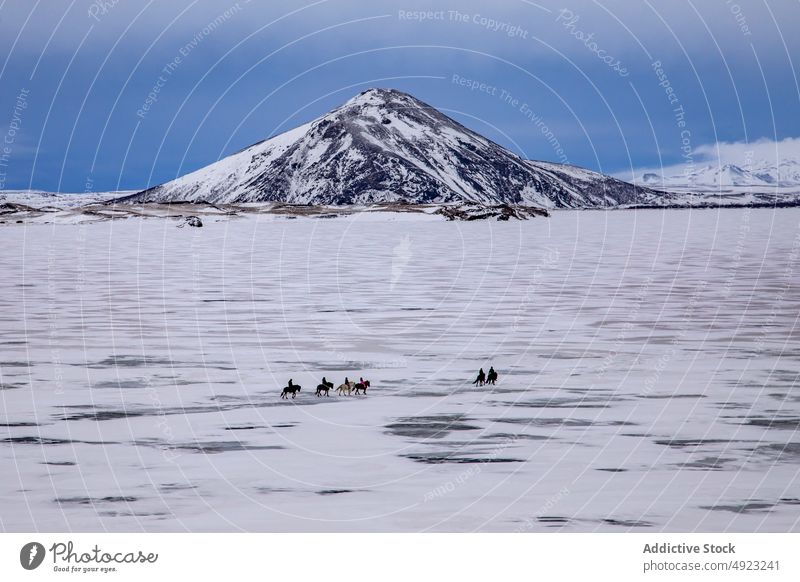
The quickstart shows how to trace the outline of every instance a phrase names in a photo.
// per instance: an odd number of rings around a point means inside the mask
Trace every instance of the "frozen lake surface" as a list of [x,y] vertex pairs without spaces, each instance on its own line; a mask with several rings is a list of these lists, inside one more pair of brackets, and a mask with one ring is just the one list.
[[[328,220],[257,217],[206,222],[204,228],[177,228],[174,220],[134,219],[86,225],[13,225],[1,227],[0,286],[0,531],[798,531],[800,520],[800,209],[709,211],[558,212],[551,218],[520,222],[451,223],[425,216],[359,215]],[[373,383],[367,396],[316,398],[312,391],[323,375],[337,383],[362,376]],[[501,373],[496,387],[471,385],[478,368],[492,365]],[[304,387],[295,400],[278,399],[289,377]]]

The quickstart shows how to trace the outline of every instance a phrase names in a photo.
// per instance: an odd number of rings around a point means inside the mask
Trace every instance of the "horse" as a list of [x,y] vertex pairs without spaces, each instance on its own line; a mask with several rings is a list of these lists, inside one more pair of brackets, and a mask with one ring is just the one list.
[[345,391],[350,396],[355,385],[355,383],[351,381],[350,382],[341,384],[336,390],[340,395],[344,395]]
[[317,386],[315,396],[320,397],[324,391],[325,397],[329,396],[329,390],[334,387],[332,382],[325,382],[321,383]]
[[362,381],[356,384],[355,383],[354,391],[357,396],[360,392],[365,395],[367,390],[370,386],[369,380],[362,380]]
[[295,398],[297,392],[301,391],[301,385],[291,384],[288,386],[284,387],[281,393],[281,399],[288,399],[288,394],[291,394],[293,399]]

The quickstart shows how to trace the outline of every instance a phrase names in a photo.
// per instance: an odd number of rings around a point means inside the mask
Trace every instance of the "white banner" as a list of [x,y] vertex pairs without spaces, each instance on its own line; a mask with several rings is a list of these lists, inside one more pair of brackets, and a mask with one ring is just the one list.
[[623,580],[799,580],[798,534],[334,534],[98,534],[0,534],[0,580],[207,580],[211,579],[242,580],[398,581],[435,580],[481,581],[536,580]]

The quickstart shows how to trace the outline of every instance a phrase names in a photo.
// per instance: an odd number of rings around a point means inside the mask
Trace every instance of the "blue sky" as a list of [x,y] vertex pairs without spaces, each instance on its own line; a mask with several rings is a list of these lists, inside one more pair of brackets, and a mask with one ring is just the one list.
[[0,188],[69,191],[139,189],[160,183],[212,162],[243,147],[321,115],[365,88],[379,85],[407,91],[527,158],[568,162],[609,173],[622,174],[632,169],[672,166],[714,158],[715,144],[724,142],[729,156],[757,141],[766,155],[795,155],[800,134],[800,87],[798,83],[800,2],[794,1],[591,1],[535,2],[524,0],[473,1],[284,1],[6,0],[0,9],[0,137]]

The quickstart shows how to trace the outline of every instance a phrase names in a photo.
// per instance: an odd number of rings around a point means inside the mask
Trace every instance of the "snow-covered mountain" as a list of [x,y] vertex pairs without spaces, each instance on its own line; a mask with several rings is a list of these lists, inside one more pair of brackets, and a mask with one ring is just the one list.
[[411,95],[392,89],[368,89],[318,119],[247,148],[196,171],[169,182],[119,200],[132,203],[151,202],[203,201],[212,203],[281,202],[308,204],[343,205],[398,201],[417,203],[473,202],[487,205],[507,203],[536,205],[548,208],[603,207],[626,205],[675,205],[677,198],[673,195],[637,186],[604,175],[568,165],[528,161],[467,128]]
[[664,176],[654,172],[649,172],[642,175],[641,183],[657,188],[694,188],[704,191],[743,187],[763,188],[778,187],[783,188],[800,187],[800,162],[792,159],[783,159],[777,163],[764,160],[742,165],[730,164],[708,164],[689,172]]
[[767,183],[784,187],[800,187],[800,161],[788,158],[784,158],[777,163],[762,160],[751,165],[749,169],[753,176]]
[[62,209],[83,206],[94,203],[98,203],[133,194],[135,191],[98,192],[80,193],[61,193],[36,190],[0,190],[0,205],[18,205],[29,206],[37,209],[50,207]]

